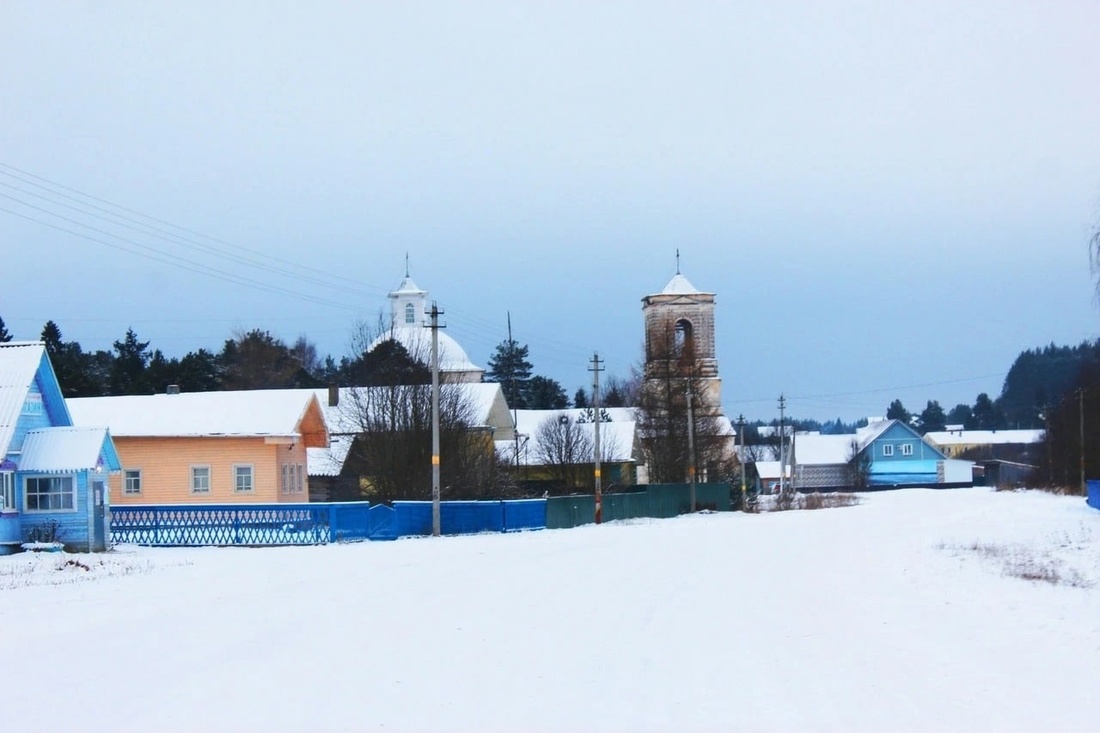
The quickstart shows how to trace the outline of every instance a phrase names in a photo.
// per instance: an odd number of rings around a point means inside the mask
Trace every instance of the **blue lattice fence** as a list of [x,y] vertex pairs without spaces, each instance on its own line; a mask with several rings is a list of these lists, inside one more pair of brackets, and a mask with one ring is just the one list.
[[[427,535],[431,533],[431,502],[395,502],[392,508],[381,504],[372,506],[365,502],[344,503],[235,505],[130,505],[114,507],[111,512],[111,544],[123,543],[155,546],[304,545],[363,540],[392,540],[404,536]],[[441,529],[443,534],[462,534],[546,528],[546,499],[513,501],[449,501],[441,503]]]
[[[350,505],[332,504],[281,504],[241,505],[116,506],[111,509],[111,543],[127,543],[156,546],[296,545],[321,544],[340,539],[350,539],[358,531],[352,528],[355,514]],[[345,511],[343,527],[332,519]],[[366,506],[363,504],[364,538],[365,530]]]

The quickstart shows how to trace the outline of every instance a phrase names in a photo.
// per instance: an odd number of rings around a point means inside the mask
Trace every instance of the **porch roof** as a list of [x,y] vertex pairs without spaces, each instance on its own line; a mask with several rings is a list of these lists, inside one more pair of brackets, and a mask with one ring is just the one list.
[[100,467],[109,471],[120,470],[120,463],[106,428],[52,427],[29,431],[23,444],[19,465],[19,472],[71,472],[93,469]]

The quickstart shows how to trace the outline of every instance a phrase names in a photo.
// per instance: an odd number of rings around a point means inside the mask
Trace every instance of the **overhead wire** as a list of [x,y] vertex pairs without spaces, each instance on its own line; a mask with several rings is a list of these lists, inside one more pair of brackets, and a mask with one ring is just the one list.
[[[0,176],[43,191],[46,195],[3,181],[1,185],[22,195],[35,198],[57,207],[175,245],[193,248],[219,258],[269,273],[356,295],[388,293],[387,289],[238,245],[113,202],[1,161]],[[362,312],[362,308],[263,282],[227,271],[106,230],[16,197],[0,192],[1,196],[22,206],[78,227],[127,243],[129,247],[80,232],[4,207],[0,210],[39,224],[132,254],[222,280],[319,304]],[[490,349],[501,341],[502,328],[492,321],[460,309],[451,308],[447,310],[463,327],[464,335]],[[543,360],[570,365],[574,360],[560,358],[563,352],[575,355],[578,362],[588,357],[589,349],[575,343],[532,333],[524,342],[546,350]],[[195,239],[200,238],[221,246],[213,246]],[[293,269],[278,267],[270,263],[280,263]],[[323,277],[317,277],[302,273],[315,273]]]

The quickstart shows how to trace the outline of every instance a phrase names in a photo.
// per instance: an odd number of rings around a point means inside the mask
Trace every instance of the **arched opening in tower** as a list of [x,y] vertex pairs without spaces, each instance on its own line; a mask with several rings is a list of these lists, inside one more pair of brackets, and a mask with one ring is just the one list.
[[675,325],[675,342],[676,352],[681,367],[688,367],[694,365],[695,361],[695,346],[693,328],[691,322],[686,319],[679,319]]

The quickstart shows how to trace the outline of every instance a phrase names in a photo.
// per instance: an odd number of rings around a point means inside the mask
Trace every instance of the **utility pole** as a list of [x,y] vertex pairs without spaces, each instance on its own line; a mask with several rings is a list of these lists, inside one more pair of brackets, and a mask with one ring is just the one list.
[[594,419],[593,425],[594,429],[594,475],[595,497],[595,523],[600,524],[602,520],[601,454],[600,429],[601,418],[600,412],[599,373],[604,370],[600,365],[601,361],[596,351],[592,358],[592,365],[589,369],[593,374],[593,403],[592,407]]
[[785,432],[784,422],[785,416],[785,396],[781,393],[778,404],[780,413],[779,438],[779,461],[780,465],[779,492],[781,495],[785,489],[785,465],[784,454]]
[[746,501],[747,495],[745,465],[745,461],[746,453],[744,439],[744,429],[745,419],[742,413],[738,418],[739,436],[739,443],[741,448],[740,455],[741,493],[741,505],[742,511],[747,511],[747,506]]
[[[509,380],[509,391],[513,394],[512,405],[513,428],[515,444],[515,463],[518,474],[520,448],[519,439],[516,398],[515,397],[515,382],[514,371],[515,367],[513,363],[510,369]],[[512,330],[510,316],[510,310],[507,313],[507,321],[508,343],[509,349],[513,349]]]
[[1087,486],[1085,468],[1085,424],[1084,401],[1084,388],[1078,388],[1079,408],[1079,428],[1080,450],[1080,488],[1082,495],[1087,495]]
[[439,326],[437,317],[442,313],[433,300],[431,311],[431,358],[432,380],[431,396],[432,426],[432,535],[437,537],[441,534],[440,507],[440,449],[439,374],[438,333]]
[[689,461],[688,470],[690,485],[690,510],[693,514],[696,510],[696,466],[695,461],[694,438],[693,396],[690,376],[686,381],[686,389],[688,441],[688,459]]

